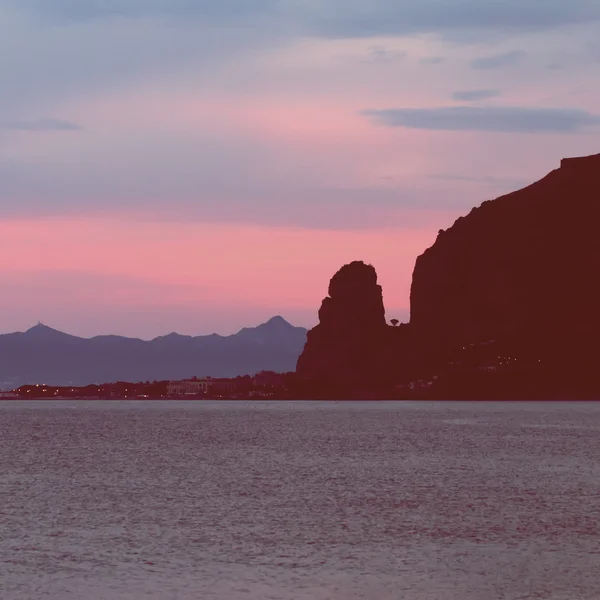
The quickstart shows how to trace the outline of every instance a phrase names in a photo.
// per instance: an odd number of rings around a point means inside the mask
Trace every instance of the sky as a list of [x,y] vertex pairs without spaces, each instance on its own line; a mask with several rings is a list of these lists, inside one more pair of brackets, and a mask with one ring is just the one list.
[[312,328],[331,276],[344,264],[358,259],[374,264],[378,272],[388,317],[408,321],[410,281],[416,257],[434,242],[437,232],[482,202],[530,184],[558,166],[562,157],[600,153],[600,2],[594,0],[180,0],[0,0],[0,333],[27,329],[38,321],[79,336],[114,333],[147,339],[174,331],[190,335],[229,334],[279,314],[294,324]]

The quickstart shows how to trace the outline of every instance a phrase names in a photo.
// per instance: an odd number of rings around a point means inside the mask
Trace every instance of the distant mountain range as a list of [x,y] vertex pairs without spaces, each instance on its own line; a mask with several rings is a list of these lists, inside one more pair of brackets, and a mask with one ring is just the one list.
[[265,370],[285,372],[294,370],[306,339],[306,329],[293,326],[280,316],[276,316],[258,327],[245,328],[230,336],[211,335],[194,337],[172,333],[149,341],[112,335],[99,336],[88,339],[70,335],[40,324],[24,332],[0,335],[0,387],[15,387],[27,383],[45,383],[49,385],[76,385],[120,381],[177,380],[194,376],[233,377]]

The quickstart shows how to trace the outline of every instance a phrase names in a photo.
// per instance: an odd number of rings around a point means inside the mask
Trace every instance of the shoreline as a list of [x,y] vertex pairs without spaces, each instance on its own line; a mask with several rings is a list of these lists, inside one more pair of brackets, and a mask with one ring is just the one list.
[[474,402],[505,403],[555,403],[584,402],[589,403],[600,402],[600,398],[589,399],[569,398],[536,399],[492,399],[486,398],[478,399],[468,398],[464,399],[420,398],[399,398],[364,399],[354,398],[350,399],[314,398],[309,399],[277,398],[149,398],[70,398],[66,397],[50,398],[34,398],[6,397],[0,398],[0,402],[21,402],[25,403],[32,402],[70,401],[79,402],[262,402],[345,402],[367,402],[371,403],[386,402],[404,402],[423,403],[438,402],[451,403],[455,402],[466,403]]

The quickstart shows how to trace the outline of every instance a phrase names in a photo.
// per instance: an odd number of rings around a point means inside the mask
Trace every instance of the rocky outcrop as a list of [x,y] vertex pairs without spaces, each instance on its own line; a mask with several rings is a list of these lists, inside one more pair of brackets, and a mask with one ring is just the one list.
[[[484,203],[438,234],[437,241],[416,260],[411,290],[411,324],[396,328],[386,326],[381,291],[374,268],[359,261],[345,266],[332,278],[328,297],[322,302],[319,325],[308,333],[307,343],[297,365],[297,374],[325,386],[346,384],[352,388],[371,387],[378,382],[387,385],[418,379],[459,369],[456,392],[462,398],[466,388],[481,371],[481,358],[488,353],[493,367],[495,360],[503,373],[488,389],[473,388],[474,397],[492,397],[492,392],[519,398],[528,387],[532,397],[572,390],[597,393],[600,385],[596,380],[598,346],[600,341],[600,155],[562,160],[560,167],[529,187]],[[498,383],[503,376],[503,389]]]
[[323,300],[319,313],[319,324],[307,333],[307,342],[297,365],[297,373],[300,377],[326,385],[357,385],[368,380],[379,377],[383,369],[382,360],[386,359],[390,328],[386,323],[381,286],[377,282],[377,275],[374,267],[358,260],[342,267],[332,278],[329,285],[329,295]]
[[322,330],[331,330],[337,333],[350,332],[368,332],[379,331],[387,327],[384,308],[382,287],[377,283],[377,274],[375,268],[360,261],[355,261],[342,267],[331,279],[328,291],[329,296],[323,300],[319,313],[319,320]]
[[411,327],[424,346],[455,347],[465,343],[500,340],[508,347],[547,357],[552,356],[558,361],[580,361],[593,350],[594,357],[600,334],[600,233],[600,155],[563,160],[559,168],[531,186],[483,204],[455,222],[451,228],[440,232],[435,243],[416,260],[411,291]]

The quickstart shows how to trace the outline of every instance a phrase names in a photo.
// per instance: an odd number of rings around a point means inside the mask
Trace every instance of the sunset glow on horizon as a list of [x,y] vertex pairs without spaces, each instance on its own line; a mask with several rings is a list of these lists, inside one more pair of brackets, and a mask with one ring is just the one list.
[[[327,292],[329,278],[345,262],[356,259],[379,264],[379,275],[390,315],[407,319],[410,272],[401,272],[419,249],[433,242],[427,230],[387,230],[339,231],[223,224],[141,222],[133,226],[123,220],[102,218],[55,219],[17,220],[0,225],[1,267],[5,292],[2,298],[3,329],[15,322],[21,331],[41,320],[50,326],[85,336],[101,334],[114,323],[122,333],[144,337],[163,335],[175,330],[184,334],[232,333],[244,326],[257,325],[278,313],[295,324],[309,327],[315,324],[318,306]],[[10,252],[17,245],[28,250],[17,255]]]

